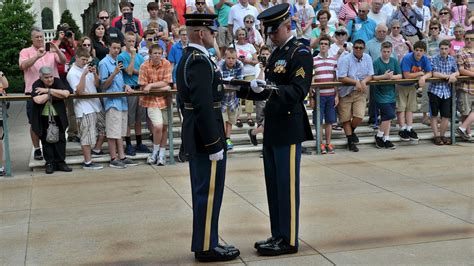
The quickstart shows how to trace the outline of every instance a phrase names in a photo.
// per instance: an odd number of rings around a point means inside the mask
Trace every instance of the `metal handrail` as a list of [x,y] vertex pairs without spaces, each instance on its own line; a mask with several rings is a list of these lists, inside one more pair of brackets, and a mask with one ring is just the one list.
[[[11,177],[11,165],[9,148],[8,117],[6,103],[10,101],[26,101],[31,99],[31,95],[15,95],[11,96],[0,96],[0,101],[2,102],[4,127],[4,143],[6,167],[5,166],[6,175]],[[152,91],[145,93],[141,91],[135,91],[131,93],[122,92],[104,93],[104,92],[93,94],[71,95],[67,98],[78,99],[113,97],[146,96],[160,96],[167,97],[169,103],[173,103],[170,100],[173,95],[177,93],[177,90],[161,91]],[[168,116],[168,135],[169,143],[170,163],[174,165],[174,151],[172,125],[173,123],[172,104],[167,108]],[[320,93],[319,89],[323,88],[344,86],[348,84],[340,82],[324,82],[322,83],[312,83],[311,87],[316,89],[316,110],[317,114],[320,114],[320,108],[319,101]],[[414,83],[418,82],[418,79],[402,79],[398,80],[371,81],[366,84],[368,85],[380,85],[401,84]],[[452,86],[452,110],[451,125],[450,129],[451,133],[451,138],[453,145],[455,142],[455,137],[454,133],[455,127],[454,125],[456,110],[455,86]],[[320,154],[320,147],[319,143],[321,138],[320,133],[320,115],[317,115],[316,131],[317,153]],[[474,81],[473,77],[461,76],[457,78],[458,82],[467,81]],[[446,82],[446,79],[436,78],[430,78],[426,80],[427,83],[434,82]]]

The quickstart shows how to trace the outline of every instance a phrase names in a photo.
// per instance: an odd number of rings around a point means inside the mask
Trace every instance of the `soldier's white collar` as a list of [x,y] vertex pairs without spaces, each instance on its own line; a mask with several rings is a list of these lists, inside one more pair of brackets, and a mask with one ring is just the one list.
[[205,54],[207,55],[205,56],[209,56],[209,52],[204,46],[194,43],[188,43],[188,47],[193,47],[201,51]]
[[279,48],[283,48],[290,40],[294,38],[294,37],[292,34],[286,41],[284,44],[279,47]]

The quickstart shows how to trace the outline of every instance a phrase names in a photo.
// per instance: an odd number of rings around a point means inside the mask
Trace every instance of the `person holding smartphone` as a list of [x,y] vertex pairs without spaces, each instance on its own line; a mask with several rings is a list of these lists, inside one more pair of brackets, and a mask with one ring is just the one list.
[[[52,75],[59,78],[57,63],[65,64],[66,58],[63,52],[53,43],[49,44],[51,49],[47,52],[45,49],[44,32],[40,29],[35,27],[31,31],[32,46],[21,50],[19,56],[19,67],[24,72],[25,90],[24,89],[25,95],[31,95],[32,87],[33,83],[38,79],[39,73],[39,69],[44,66],[50,66],[52,69]],[[30,127],[30,134],[34,150],[34,160],[41,160],[43,159],[38,136]],[[29,124],[31,125],[31,119],[33,102],[30,99],[27,103],[26,110]]]
[[133,17],[133,13],[132,4],[129,2],[120,2],[119,7],[122,14],[121,16],[115,17],[112,21],[112,26],[119,29],[124,35],[125,33],[126,32],[131,31],[141,36],[143,35],[143,30],[141,21],[138,19]]

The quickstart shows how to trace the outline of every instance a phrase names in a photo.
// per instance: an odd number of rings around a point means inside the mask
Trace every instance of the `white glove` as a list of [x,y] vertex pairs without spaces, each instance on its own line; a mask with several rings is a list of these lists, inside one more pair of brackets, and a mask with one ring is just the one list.
[[255,79],[250,82],[250,86],[253,92],[254,91],[256,93],[261,93],[265,89],[262,87],[266,85],[266,82],[262,80]]
[[212,154],[209,155],[209,160],[212,161],[218,161],[223,159],[224,157],[224,151],[222,148],[219,152]]

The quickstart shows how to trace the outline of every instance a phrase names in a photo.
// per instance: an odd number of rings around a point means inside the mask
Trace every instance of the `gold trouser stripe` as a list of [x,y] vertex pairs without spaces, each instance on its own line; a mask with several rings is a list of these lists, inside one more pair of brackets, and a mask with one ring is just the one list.
[[295,246],[296,239],[296,210],[295,185],[296,173],[295,169],[296,159],[296,146],[297,145],[293,144],[290,147],[290,216],[290,244],[291,246]]
[[205,227],[204,240],[203,251],[205,251],[209,250],[210,243],[211,225],[212,220],[213,204],[215,187],[216,171],[217,162],[218,161],[215,160],[211,161],[211,171],[209,188],[207,206],[206,220]]

